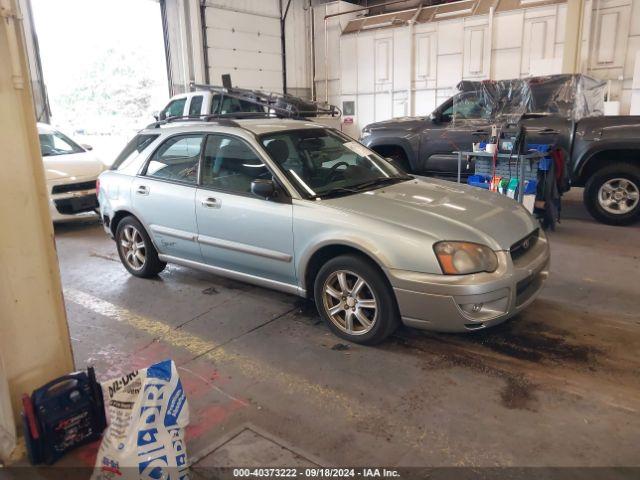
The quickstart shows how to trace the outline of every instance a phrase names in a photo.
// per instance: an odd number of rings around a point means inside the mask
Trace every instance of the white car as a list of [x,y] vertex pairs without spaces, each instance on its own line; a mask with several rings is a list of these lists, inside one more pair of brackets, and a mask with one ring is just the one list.
[[81,214],[92,214],[99,208],[96,193],[96,181],[99,174],[106,170],[105,165],[90,152],[91,148],[87,146],[82,146],[65,135],[46,124],[38,123],[38,130],[42,157],[45,170],[47,190],[49,195],[49,206],[52,219],[55,222],[74,218]]

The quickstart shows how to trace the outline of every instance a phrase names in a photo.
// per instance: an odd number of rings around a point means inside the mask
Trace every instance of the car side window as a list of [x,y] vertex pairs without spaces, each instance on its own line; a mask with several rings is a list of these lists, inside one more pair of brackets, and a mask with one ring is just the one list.
[[131,163],[138,155],[140,153],[156,139],[160,135],[154,134],[138,134],[129,142],[118,156],[111,166],[111,170],[122,170],[128,167]]
[[166,118],[170,117],[183,116],[184,109],[186,102],[187,98],[181,98],[172,101],[167,105],[164,111]]
[[442,111],[442,122],[451,122],[454,118],[457,120],[482,119],[487,117],[488,112],[478,95],[474,92],[464,92],[456,95],[450,105]]
[[189,184],[197,184],[198,165],[204,134],[189,134],[171,137],[164,142],[153,154],[146,169],[145,175],[149,177]]
[[271,178],[271,173],[261,159],[245,141],[232,136],[216,134],[207,136],[204,153],[201,179],[203,187],[235,193],[247,194],[251,192],[251,184],[255,179],[266,178]]
[[440,121],[444,123],[448,123],[451,122],[453,115],[453,107],[454,103],[452,102],[449,106],[443,109],[441,113],[441,117]]
[[212,114],[226,114],[238,112],[264,113],[264,108],[261,106],[248,101],[246,101],[231,97],[218,95],[214,95],[212,102],[211,111]]
[[189,108],[189,116],[198,116],[201,114],[201,110],[203,101],[203,96],[199,95],[191,98],[191,100]]

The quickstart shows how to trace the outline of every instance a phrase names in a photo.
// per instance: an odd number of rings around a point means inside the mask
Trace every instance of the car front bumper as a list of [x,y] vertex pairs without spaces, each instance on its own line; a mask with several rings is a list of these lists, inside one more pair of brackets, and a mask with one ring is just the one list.
[[79,177],[73,176],[47,180],[46,184],[48,193],[49,205],[50,214],[53,222],[81,219],[89,217],[95,217],[95,213],[99,207],[97,196],[96,187],[97,176],[93,175]]
[[497,252],[500,267],[494,272],[455,276],[427,274],[402,270],[389,270],[389,277],[396,296],[403,323],[409,327],[446,332],[463,332],[481,329],[501,323],[525,308],[537,297],[549,274],[550,250],[545,234],[541,233],[529,251],[513,261],[508,251]]

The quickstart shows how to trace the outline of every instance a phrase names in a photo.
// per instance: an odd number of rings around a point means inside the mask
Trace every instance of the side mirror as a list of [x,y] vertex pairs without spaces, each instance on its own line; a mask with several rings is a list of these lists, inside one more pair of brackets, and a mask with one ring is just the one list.
[[159,121],[160,112],[158,111],[154,111],[152,114],[153,118],[157,121]]
[[431,113],[429,117],[432,122],[435,123],[440,123],[442,119],[442,115],[440,112],[436,111],[435,111]]
[[85,144],[81,144],[81,145],[85,150],[89,151],[93,150],[93,147],[91,145]]
[[262,198],[267,199],[271,198],[275,194],[276,190],[275,184],[272,180],[264,179],[257,179],[251,182],[251,192],[255,195]]
[[165,111],[162,111],[158,113],[158,118],[157,116],[158,121],[161,121],[166,120],[167,116]]

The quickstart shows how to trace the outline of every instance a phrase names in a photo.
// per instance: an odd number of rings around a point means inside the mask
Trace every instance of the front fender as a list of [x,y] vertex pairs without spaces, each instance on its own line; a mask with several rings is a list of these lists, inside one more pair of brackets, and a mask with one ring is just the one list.
[[399,230],[398,226],[326,206],[319,202],[300,201],[294,200],[294,220],[293,227],[295,243],[295,268],[298,281],[303,283],[306,276],[307,267],[314,254],[326,246],[346,246],[357,250],[368,256],[386,273],[392,268],[430,273],[440,273],[440,268],[431,245],[437,240],[423,233],[406,229]]
[[581,182],[586,180],[584,177],[587,167],[591,161],[598,161],[593,158],[599,154],[610,152],[615,155],[615,151],[625,151],[634,150],[638,152],[638,162],[640,165],[640,140],[628,139],[608,139],[604,140],[597,140],[583,144],[574,149],[574,156],[575,160],[572,174],[573,180]]
[[419,134],[402,135],[393,135],[387,134],[380,136],[373,134],[363,140],[362,143],[369,148],[374,150],[378,147],[385,146],[399,147],[403,150],[408,161],[411,167],[414,168],[417,162],[419,147]]

